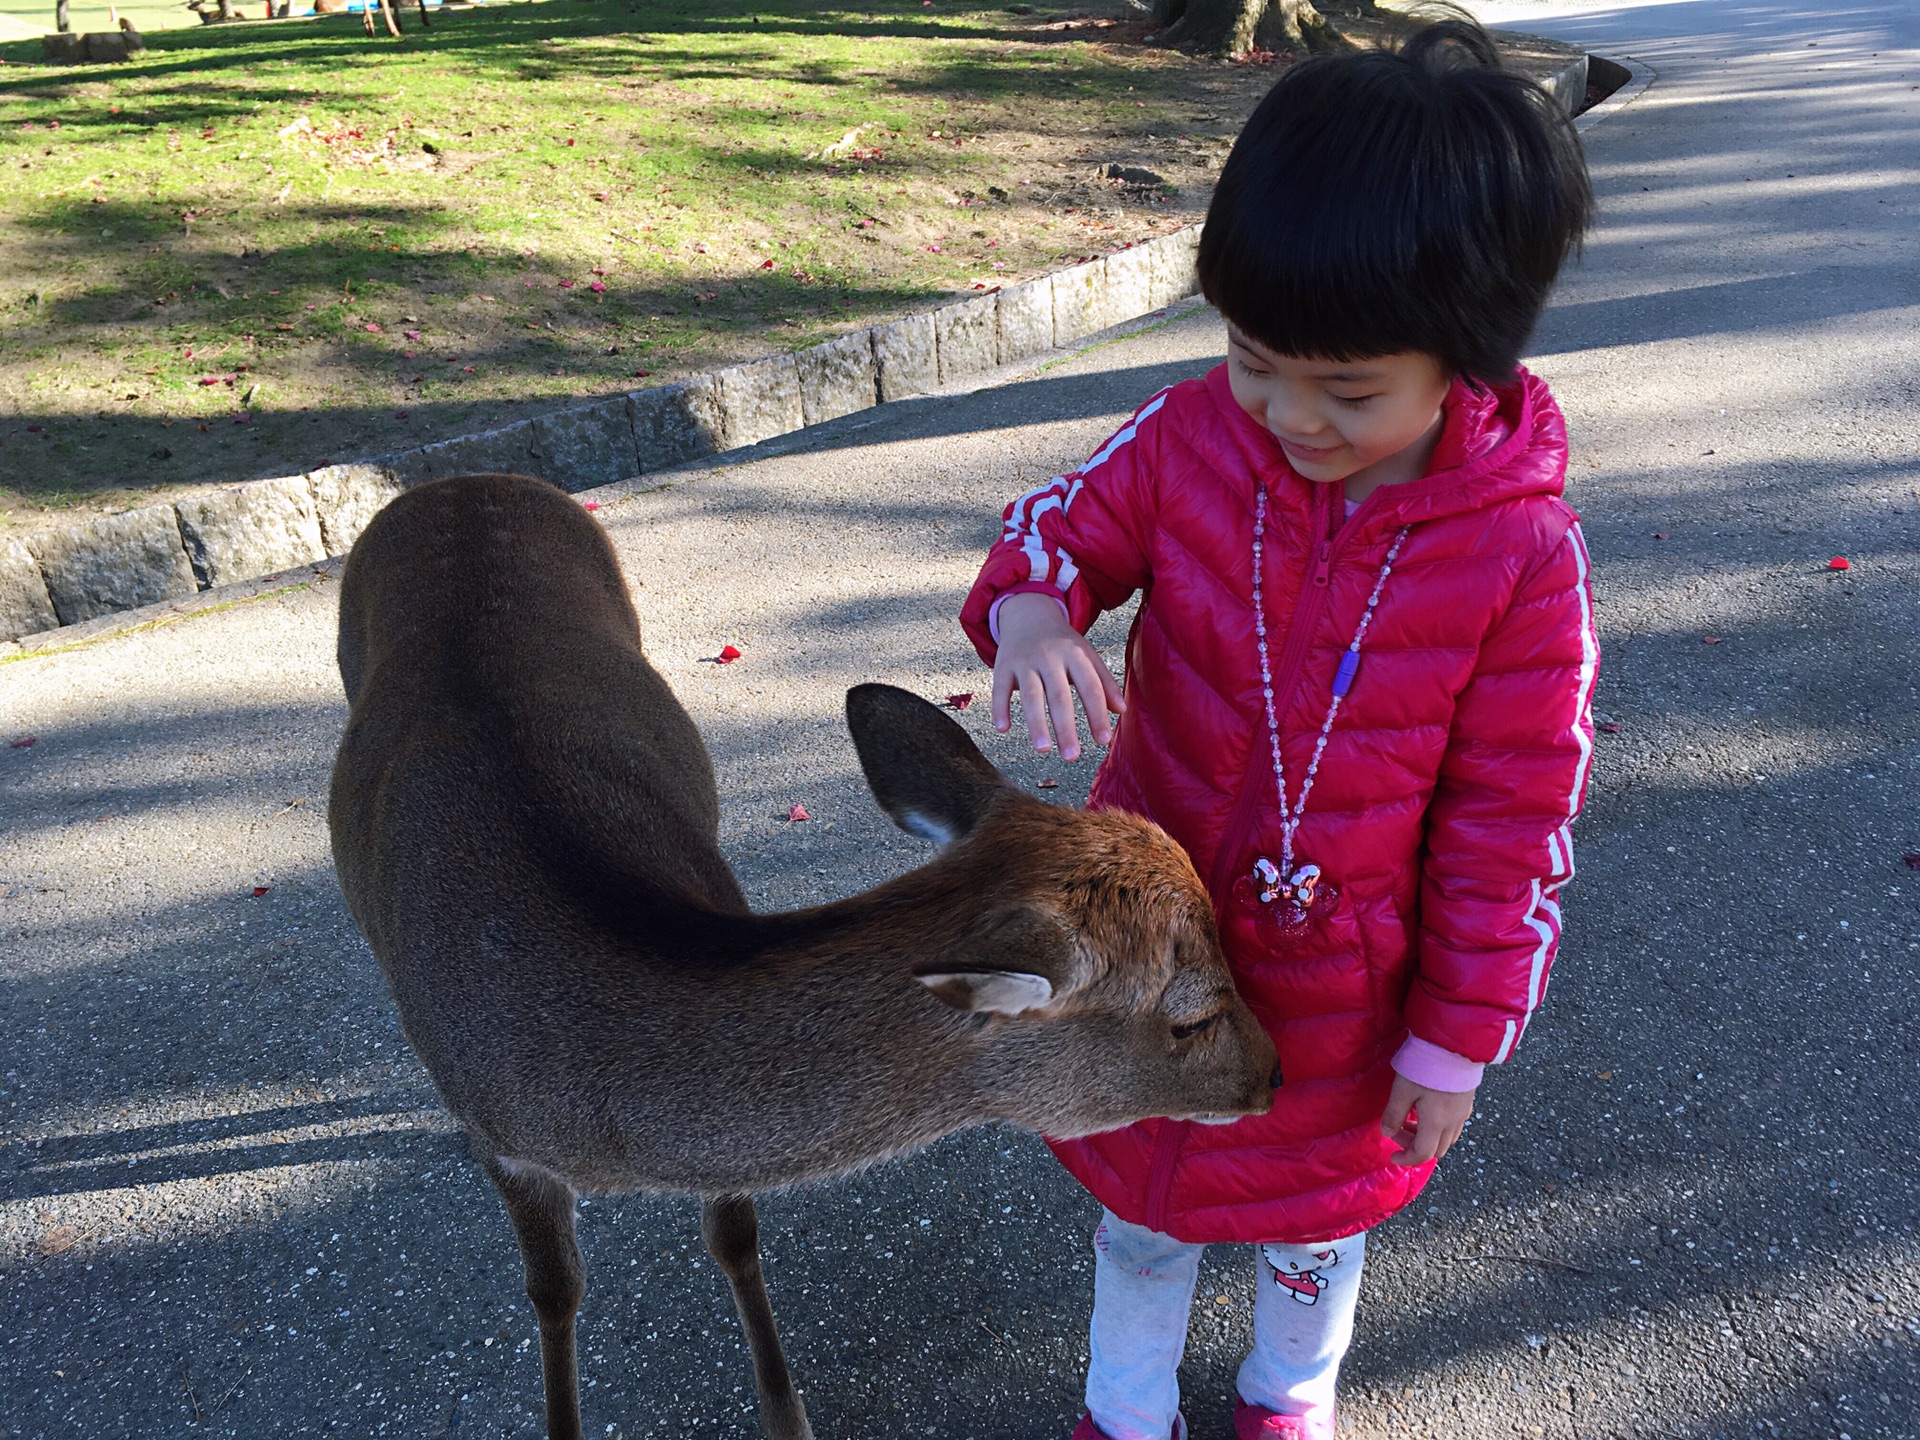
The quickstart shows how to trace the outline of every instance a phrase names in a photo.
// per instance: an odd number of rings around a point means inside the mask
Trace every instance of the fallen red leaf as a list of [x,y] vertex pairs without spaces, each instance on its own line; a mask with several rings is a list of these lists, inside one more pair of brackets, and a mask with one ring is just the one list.
[[946,699],[947,706],[955,710],[966,710],[971,704],[974,697],[972,691],[948,695]]
[[771,270],[775,268],[775,261],[771,259],[767,259],[761,263],[759,268],[763,270]]
[[416,342],[421,339],[421,332],[417,330],[408,330],[404,332],[404,339]]
[[716,657],[716,663],[723,664],[731,664],[742,657],[742,652],[731,644],[726,644]]
[[1057,788],[1059,783],[1056,779],[1049,778],[1040,780],[1036,782],[1036,788],[1045,789],[1050,789]]
[[1827,569],[1831,571],[1845,571],[1850,569],[1850,561],[1845,557],[1836,555],[1828,561]]
[[1717,636],[1702,636],[1703,643],[1711,645],[1722,643],[1722,638]]
[[1658,540],[1665,540],[1669,538],[1667,532],[1654,532],[1652,537]]
[[1604,733],[1613,734],[1621,733],[1623,727],[1619,722],[1602,721],[1596,723],[1596,729]]
[[379,324],[372,322],[366,322],[363,327],[366,332],[371,333],[382,333],[382,328]]
[[558,282],[560,287],[570,289],[574,287],[574,282],[568,279],[564,279]]
[[10,747],[16,749],[29,748],[37,743],[37,736],[28,736],[11,742]]
[[810,817],[803,805],[796,803],[790,809],[787,820],[792,823],[809,821]]
[[405,420],[409,418],[409,412],[405,410],[397,411],[394,417],[398,420]]
[[599,280],[593,280],[588,287],[593,293],[604,293],[606,289],[605,284]]
[[1920,872],[1920,852],[1907,852],[1902,858],[1907,867]]
[[583,501],[583,508],[588,512],[596,511],[600,506],[598,501],[591,500]]
[[651,372],[648,370],[637,370],[631,373],[631,378],[648,378]]
[[255,886],[252,890],[252,895],[255,899],[261,897],[269,893],[271,887],[267,886]]

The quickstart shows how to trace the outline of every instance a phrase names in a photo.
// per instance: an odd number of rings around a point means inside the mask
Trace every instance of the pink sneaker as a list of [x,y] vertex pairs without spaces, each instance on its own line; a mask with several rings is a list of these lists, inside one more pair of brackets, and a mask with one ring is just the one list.
[[1236,1398],[1234,1420],[1236,1440],[1332,1440],[1335,1433],[1334,1417],[1282,1415]]
[[[1109,1440],[1105,1433],[1098,1429],[1089,1413],[1084,1413],[1069,1440]],[[1187,1431],[1183,1417],[1176,1416],[1170,1440],[1188,1440]]]

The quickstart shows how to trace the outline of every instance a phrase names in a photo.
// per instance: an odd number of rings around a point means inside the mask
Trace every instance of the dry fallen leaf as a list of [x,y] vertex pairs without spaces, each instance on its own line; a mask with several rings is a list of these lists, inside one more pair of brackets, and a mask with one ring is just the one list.
[[57,1256],[73,1248],[81,1238],[81,1233],[72,1225],[61,1225],[47,1231],[39,1237],[36,1243],[36,1250],[44,1257]]

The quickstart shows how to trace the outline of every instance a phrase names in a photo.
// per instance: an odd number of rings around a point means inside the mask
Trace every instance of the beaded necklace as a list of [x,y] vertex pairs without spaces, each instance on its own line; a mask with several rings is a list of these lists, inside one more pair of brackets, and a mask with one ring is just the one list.
[[1290,934],[1305,932],[1316,899],[1328,904],[1335,898],[1331,886],[1321,886],[1321,867],[1311,863],[1295,864],[1294,840],[1338,712],[1357,675],[1362,644],[1397,556],[1411,527],[1401,527],[1390,546],[1351,641],[1341,659],[1333,682],[1331,698],[1296,800],[1289,810],[1269,650],[1262,571],[1264,524],[1269,500],[1264,483],[1258,485],[1252,547],[1253,569],[1252,590],[1263,699],[1281,826],[1281,851],[1278,863],[1263,855],[1256,858],[1251,871],[1234,885],[1235,896]]

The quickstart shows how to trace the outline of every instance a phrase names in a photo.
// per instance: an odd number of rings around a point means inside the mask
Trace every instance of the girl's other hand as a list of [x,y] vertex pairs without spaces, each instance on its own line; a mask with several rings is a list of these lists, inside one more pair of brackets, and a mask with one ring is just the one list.
[[1380,1126],[1382,1134],[1401,1147],[1399,1153],[1391,1157],[1391,1163],[1405,1167],[1427,1163],[1442,1157],[1460,1136],[1473,1109],[1476,1091],[1452,1092],[1426,1088],[1396,1073]]
[[1059,602],[1049,594],[1025,591],[1001,600],[997,617],[999,644],[994,671],[992,718],[996,729],[1005,734],[1011,727],[1010,703],[1013,692],[1020,691],[1029,735],[1037,752],[1052,749],[1049,719],[1063,759],[1074,762],[1081,755],[1072,694],[1079,692],[1092,739],[1103,747],[1111,743],[1114,728],[1109,715],[1125,711],[1121,688],[1090,643],[1069,624]]

